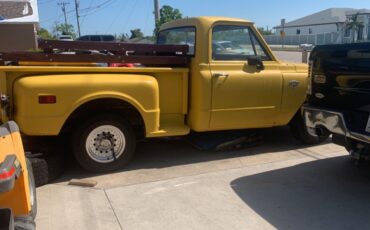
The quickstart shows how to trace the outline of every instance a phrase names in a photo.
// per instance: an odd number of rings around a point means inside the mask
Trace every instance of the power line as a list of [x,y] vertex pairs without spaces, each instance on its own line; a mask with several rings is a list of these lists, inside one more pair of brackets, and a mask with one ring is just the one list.
[[122,11],[126,5],[125,5],[124,1],[123,4],[121,8],[119,9],[118,13],[114,18],[108,27],[107,26],[106,33],[110,30],[110,29],[114,23],[115,23],[119,16],[121,16]]
[[[134,11],[138,2],[136,1],[138,0],[135,0],[134,4],[133,5],[132,9],[127,16],[127,20],[123,21],[125,22],[129,21],[132,15],[132,14]],[[123,31],[126,29],[127,23],[122,23],[124,24],[122,28],[122,32]]]
[[[147,6],[147,8],[145,12],[146,12],[146,17],[144,26],[145,30],[144,28],[144,35],[145,33],[148,34],[147,28],[149,17],[152,13],[150,9],[151,9],[150,4],[146,4]],[[148,0],[150,1],[152,0]]]
[[[86,8],[86,10],[88,13],[91,8],[94,1],[95,0],[90,0],[90,2],[88,8]],[[85,19],[88,14],[85,14],[82,19],[81,25],[82,24],[83,24]]]
[[66,5],[70,4],[67,2],[59,2],[61,3],[56,3],[60,6],[61,6],[64,16],[65,22],[66,28],[67,26],[67,18],[66,13],[67,15],[66,10]]
[[[85,8],[80,10],[81,12],[89,10],[93,9],[91,10],[97,9],[103,6],[108,4],[111,5],[108,3],[112,3],[112,1],[117,1],[115,0],[107,0],[102,3],[94,6],[93,6],[89,8]],[[106,6],[103,8],[100,9],[104,9]]]
[[[93,14],[99,11],[104,9],[109,6],[113,4],[116,0],[109,0],[105,2],[96,6],[92,7],[91,8],[88,12],[88,8],[82,9],[81,8],[80,12],[83,11],[87,11],[84,15],[81,15],[81,17],[85,17],[89,15]],[[94,11],[90,12],[91,9],[95,9]],[[102,7],[103,6],[105,7]]]

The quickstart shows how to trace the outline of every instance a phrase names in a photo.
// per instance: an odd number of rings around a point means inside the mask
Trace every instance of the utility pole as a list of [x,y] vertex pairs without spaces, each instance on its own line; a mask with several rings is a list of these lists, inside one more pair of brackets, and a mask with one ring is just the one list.
[[160,13],[159,4],[159,0],[154,0],[154,9],[155,21],[159,21],[160,19]]
[[62,2],[58,3],[59,7],[60,5],[64,14],[65,24],[65,26],[67,31],[65,32],[68,32],[67,23],[66,9],[66,5],[70,4],[67,2]]
[[80,31],[80,27],[79,16],[80,18],[79,14],[79,10],[78,12],[79,8],[79,0],[75,0],[75,5],[76,17],[77,21],[78,33],[79,37],[81,36]]

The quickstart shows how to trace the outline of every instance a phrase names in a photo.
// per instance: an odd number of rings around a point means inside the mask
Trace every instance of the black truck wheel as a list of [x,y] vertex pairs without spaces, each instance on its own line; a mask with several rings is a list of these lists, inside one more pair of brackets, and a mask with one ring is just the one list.
[[314,133],[314,130],[309,131],[304,122],[304,119],[299,113],[295,115],[290,124],[290,130],[293,136],[298,140],[304,144],[313,145],[321,143],[326,140],[330,135],[330,133],[322,133],[324,134],[319,136]]
[[93,117],[82,124],[74,134],[72,138],[72,147],[75,158],[83,168],[91,172],[101,173],[119,169],[128,163],[134,153],[136,144],[136,138],[132,126],[124,119],[118,116],[110,114],[103,114]]
[[32,166],[35,184],[37,188],[48,183],[56,179],[64,172],[65,168],[65,155],[61,152],[57,152],[57,151],[53,153],[46,153],[39,157],[30,157],[29,160]]

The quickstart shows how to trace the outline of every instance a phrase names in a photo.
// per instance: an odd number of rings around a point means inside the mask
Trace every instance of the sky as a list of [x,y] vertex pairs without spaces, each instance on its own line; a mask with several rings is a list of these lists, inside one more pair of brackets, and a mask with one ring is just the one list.
[[[280,19],[285,18],[287,22],[309,15],[328,8],[341,8],[370,9],[370,0],[252,0],[160,0],[160,6],[167,5],[179,9],[184,17],[207,16],[223,16],[247,19],[255,22],[258,27],[270,28],[280,24]],[[118,35],[124,33],[130,34],[130,29],[139,28],[143,31],[145,35],[152,35],[154,27],[154,0],[80,0],[80,15],[81,35],[92,34],[109,34]],[[66,5],[67,17],[67,22],[74,25],[76,31],[76,17],[74,9],[74,0],[38,0],[38,4],[41,27],[45,28],[51,31],[55,22],[64,23],[64,18],[62,10],[58,3],[63,2],[70,3]]]

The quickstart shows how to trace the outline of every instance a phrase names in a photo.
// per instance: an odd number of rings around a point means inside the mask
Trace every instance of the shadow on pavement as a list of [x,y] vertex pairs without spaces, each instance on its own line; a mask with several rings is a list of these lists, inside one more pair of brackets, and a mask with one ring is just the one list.
[[[115,171],[115,173],[132,170],[143,169],[154,169],[199,163],[233,158],[270,152],[276,152],[285,151],[308,147],[301,144],[294,138],[291,135],[288,127],[280,127],[278,128],[264,129],[259,131],[263,137],[263,144],[253,147],[230,151],[223,151],[199,150],[192,146],[185,138],[165,139],[149,139],[138,143],[135,154],[129,165],[128,165],[121,170]],[[71,157],[68,168],[62,177],[55,182],[67,181],[73,178],[79,179],[99,175],[86,172],[78,166],[75,160]]]
[[287,168],[267,172],[255,175],[243,177],[232,181],[231,186],[239,197],[252,209],[272,225],[278,229],[298,229],[302,230],[321,229],[369,229],[370,217],[370,165],[364,165],[360,168],[356,168],[348,157],[338,157],[334,158],[310,162]]

